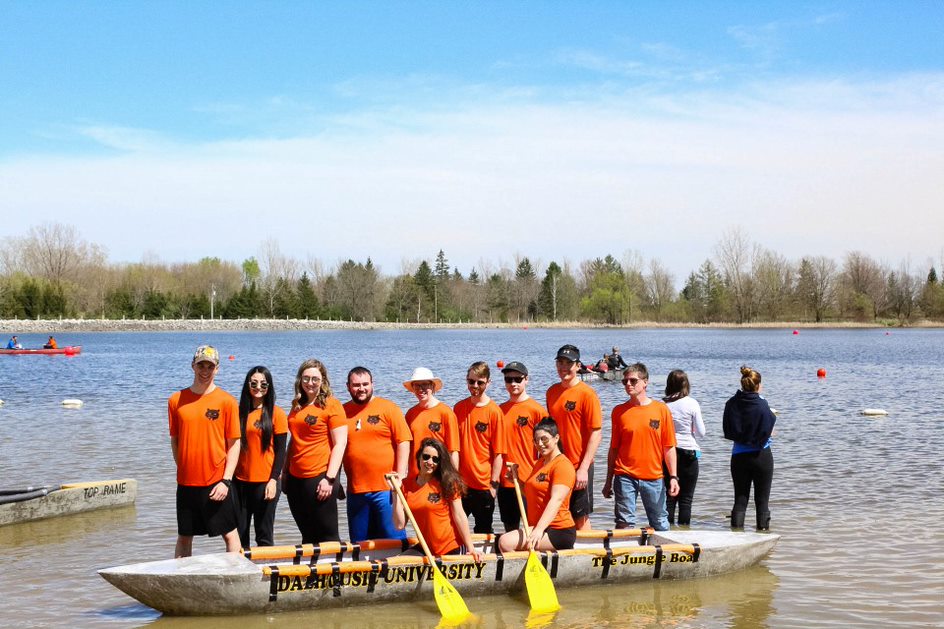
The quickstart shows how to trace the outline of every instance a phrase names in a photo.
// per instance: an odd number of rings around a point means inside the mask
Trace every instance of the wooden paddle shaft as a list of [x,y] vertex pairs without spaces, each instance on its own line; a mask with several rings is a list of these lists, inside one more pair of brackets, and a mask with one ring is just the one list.
[[517,473],[517,466],[513,464],[508,464],[509,469],[514,472],[512,476],[517,500],[525,533],[526,540],[528,543],[529,548],[534,549],[530,542],[531,530],[528,522],[527,515],[523,500],[519,479]]

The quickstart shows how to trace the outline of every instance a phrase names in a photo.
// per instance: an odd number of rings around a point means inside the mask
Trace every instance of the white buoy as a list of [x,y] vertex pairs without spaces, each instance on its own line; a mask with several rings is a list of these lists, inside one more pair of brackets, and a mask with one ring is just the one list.
[[77,399],[64,399],[61,403],[62,407],[73,408],[81,408],[84,404],[83,400]]
[[0,399],[0,406],[3,406],[5,404],[4,400]]
[[887,411],[883,409],[871,408],[866,408],[861,411],[861,414],[867,416],[884,416],[889,415]]

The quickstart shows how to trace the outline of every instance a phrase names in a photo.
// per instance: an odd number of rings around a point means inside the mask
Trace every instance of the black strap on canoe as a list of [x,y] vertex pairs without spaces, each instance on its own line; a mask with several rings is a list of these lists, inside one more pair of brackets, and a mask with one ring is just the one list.
[[693,543],[692,545],[694,550],[692,554],[692,562],[698,562],[700,555],[701,549],[699,543]]
[[646,528],[642,528],[639,539],[639,545],[642,546],[648,545],[649,535],[649,530]]
[[653,574],[653,578],[656,579],[660,578],[661,574],[661,569],[663,561],[663,551],[661,545],[655,545],[656,552],[655,555],[655,564]]
[[353,544],[351,547],[352,561],[358,561],[360,556],[361,547],[360,544]]
[[557,577],[559,562],[559,556],[557,550],[552,550],[548,552],[550,552],[552,556],[551,566],[550,573],[551,578],[555,578]]
[[293,559],[293,564],[299,565],[302,557],[303,557],[303,544],[299,544],[294,546],[295,552]]
[[344,560],[345,550],[343,547],[336,553],[335,558],[335,562],[340,562]]
[[613,536],[613,530],[605,530],[606,536],[603,540],[603,545],[604,549],[609,550],[611,547],[611,539]]
[[251,560],[252,558],[252,548],[243,550],[243,554],[245,558]]
[[556,578],[558,569],[558,554],[556,550],[549,550],[541,553],[541,560],[542,564],[548,572],[551,578]]
[[401,541],[401,552],[404,552],[410,548],[410,546],[409,542],[407,538],[403,538]]
[[269,602],[275,602],[277,598],[279,575],[279,567],[273,564],[270,568],[270,583]]
[[498,554],[496,557],[496,562],[495,581],[502,581],[504,564],[505,560],[502,554]]
[[606,554],[603,559],[603,567],[601,575],[601,579],[605,579],[608,578],[609,573],[612,561],[613,554],[612,550],[607,543],[604,544],[605,548]]
[[342,579],[340,572],[340,563],[334,562],[332,565],[332,571],[331,578],[332,576],[333,594],[334,597],[341,597],[341,592],[340,588]]
[[[376,560],[371,562],[371,568],[368,579],[367,593],[373,593],[374,591],[381,568],[381,562]],[[384,565],[387,560],[383,560]]]
[[[441,557],[437,556],[435,559],[435,565],[439,568],[440,572],[444,574],[444,564]],[[432,580],[433,575],[432,574],[432,568],[430,568],[428,576],[428,580]]]
[[[309,566],[313,566],[317,563],[320,556],[320,546],[315,545],[310,559]],[[298,561],[296,558],[296,564]]]

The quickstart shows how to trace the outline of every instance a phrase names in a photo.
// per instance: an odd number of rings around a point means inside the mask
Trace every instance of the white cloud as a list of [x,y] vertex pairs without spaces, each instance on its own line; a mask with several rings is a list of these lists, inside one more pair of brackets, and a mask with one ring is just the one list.
[[401,259],[432,258],[440,248],[465,272],[481,260],[510,260],[515,251],[547,262],[565,257],[576,260],[633,249],[662,260],[680,282],[708,256],[723,230],[739,224],[758,242],[793,259],[808,253],[839,257],[856,248],[890,261],[935,256],[941,247],[944,156],[944,76],[916,75],[893,81],[758,84],[739,92],[706,91],[677,95],[640,90],[578,93],[566,104],[501,94],[429,108],[379,107],[328,120],[318,133],[195,144],[169,140],[156,133],[125,128],[85,127],[82,133],[122,152],[105,157],[27,157],[0,162],[0,211],[17,219],[3,221],[2,236],[19,235],[30,225],[51,219],[76,225],[87,239],[106,245],[114,260],[133,260],[152,249],[169,261],[216,255],[236,261],[254,254],[265,238],[278,238],[283,252],[305,261],[310,255],[331,263],[340,258],[373,258],[388,273],[398,272]]

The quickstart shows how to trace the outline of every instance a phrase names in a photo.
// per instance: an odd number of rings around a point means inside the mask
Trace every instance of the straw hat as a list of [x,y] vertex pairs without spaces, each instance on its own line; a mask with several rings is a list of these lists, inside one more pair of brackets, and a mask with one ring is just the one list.
[[437,392],[441,390],[443,386],[441,379],[437,378],[429,368],[423,367],[417,367],[413,372],[410,378],[403,382],[404,387],[411,392],[413,392],[413,384],[416,382],[423,382],[430,381],[434,383],[434,392]]

